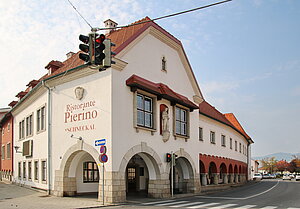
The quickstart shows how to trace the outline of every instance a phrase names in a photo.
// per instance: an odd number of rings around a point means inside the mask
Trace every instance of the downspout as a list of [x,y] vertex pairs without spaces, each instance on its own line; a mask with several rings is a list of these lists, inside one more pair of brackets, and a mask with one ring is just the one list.
[[51,175],[51,165],[52,160],[51,149],[52,144],[50,143],[52,142],[51,137],[51,124],[52,108],[51,91],[52,89],[47,86],[43,79],[42,84],[43,86],[47,88],[48,92],[48,103],[47,107],[48,113],[47,121],[48,127],[48,133],[47,142],[48,146],[47,159],[48,157],[47,161],[48,181],[48,187],[47,194],[50,195],[51,187],[52,176]]
[[251,158],[250,154],[251,150],[250,149],[250,145],[251,145],[248,141],[247,150],[247,167],[248,165],[247,172],[247,181],[249,181],[250,180],[249,175],[249,169],[250,171],[250,176],[251,174],[251,163],[250,156]]

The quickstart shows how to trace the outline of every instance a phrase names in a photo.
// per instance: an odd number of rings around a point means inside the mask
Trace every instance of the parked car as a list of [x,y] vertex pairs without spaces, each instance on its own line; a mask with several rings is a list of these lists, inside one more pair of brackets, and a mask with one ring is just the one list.
[[295,177],[296,182],[297,181],[300,181],[300,174],[297,174]]
[[292,179],[295,178],[294,174],[290,174],[290,176]]
[[276,174],[270,174],[270,178],[272,179],[276,179]]
[[253,180],[261,180],[262,178],[262,174],[260,173],[255,173],[253,177]]
[[262,178],[265,179],[270,179],[271,178],[270,174],[263,174]]
[[285,180],[291,180],[291,176],[287,174],[286,174],[284,175],[283,175],[282,179]]

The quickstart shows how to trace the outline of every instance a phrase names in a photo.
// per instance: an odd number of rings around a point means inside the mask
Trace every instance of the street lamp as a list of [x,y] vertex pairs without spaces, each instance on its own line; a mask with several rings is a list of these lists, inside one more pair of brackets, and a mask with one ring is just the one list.
[[18,151],[20,147],[18,146],[14,146],[15,152],[18,153],[22,153],[22,151]]

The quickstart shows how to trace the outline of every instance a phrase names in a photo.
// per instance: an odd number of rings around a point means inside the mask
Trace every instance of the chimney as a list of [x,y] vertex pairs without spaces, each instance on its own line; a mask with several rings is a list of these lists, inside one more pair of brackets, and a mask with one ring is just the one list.
[[70,58],[76,53],[73,52],[68,52],[66,55],[68,60]]
[[[118,23],[117,23],[110,19],[107,19],[105,22],[104,20],[105,28],[112,28],[117,27]],[[116,29],[107,29],[108,33],[110,33]]]

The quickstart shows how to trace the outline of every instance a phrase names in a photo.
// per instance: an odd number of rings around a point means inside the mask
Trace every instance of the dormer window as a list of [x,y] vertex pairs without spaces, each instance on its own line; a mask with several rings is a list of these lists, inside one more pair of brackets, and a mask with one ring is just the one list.
[[166,60],[165,56],[163,56],[161,62],[162,67],[162,71],[167,71],[166,66]]

